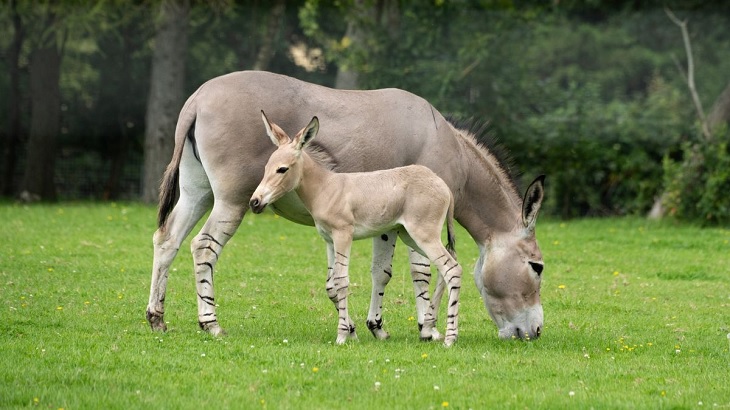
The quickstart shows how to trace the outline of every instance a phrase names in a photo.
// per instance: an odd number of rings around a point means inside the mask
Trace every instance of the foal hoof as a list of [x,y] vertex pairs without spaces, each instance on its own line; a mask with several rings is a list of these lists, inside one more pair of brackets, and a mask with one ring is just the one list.
[[421,341],[437,341],[442,339],[442,335],[440,334],[436,328],[431,328],[429,329],[425,327],[423,327],[420,332],[420,337]]
[[213,322],[206,323],[198,322],[201,329],[215,337],[221,337],[226,335],[225,330],[219,325],[217,321]]
[[448,348],[452,347],[456,340],[456,338],[446,338],[444,341],[444,347]]
[[152,331],[160,331],[165,332],[167,331],[167,327],[164,321],[163,315],[154,313],[147,309],[146,314],[147,321],[150,325]]
[[348,340],[352,340],[357,341],[358,337],[355,331],[353,330],[350,332],[342,333],[338,333],[338,335],[336,339],[336,345],[341,345],[345,344]]

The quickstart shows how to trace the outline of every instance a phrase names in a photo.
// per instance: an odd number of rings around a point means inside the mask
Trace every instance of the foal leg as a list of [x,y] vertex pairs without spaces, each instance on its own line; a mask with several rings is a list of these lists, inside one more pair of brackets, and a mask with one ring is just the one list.
[[[450,347],[456,340],[458,333],[458,319],[459,297],[461,282],[462,268],[441,243],[440,244],[440,237],[436,240],[418,244],[431,261],[437,268],[445,283],[448,290],[448,299],[447,316],[446,333],[444,341],[445,346]],[[436,293],[440,292],[438,283]],[[438,295],[439,302],[441,296]],[[433,298],[436,299],[436,294]]]
[[387,332],[383,330],[382,307],[382,302],[385,288],[389,282],[392,276],[392,263],[397,235],[397,231],[392,231],[383,234],[379,237],[373,237],[373,250],[371,270],[372,286],[370,306],[366,324],[368,328],[376,338],[382,340],[387,339],[391,336]]
[[208,219],[198,235],[191,242],[191,250],[193,255],[197,294],[198,316],[199,326],[204,330],[215,336],[225,333],[218,323],[215,311],[216,306],[215,302],[213,274],[215,265],[219,258],[223,248],[238,228],[246,210],[241,204],[229,204],[217,201]]
[[340,345],[345,343],[348,338],[357,339],[354,322],[349,317],[347,298],[349,289],[349,275],[348,271],[350,250],[353,236],[340,233],[334,233],[332,238],[333,244],[328,243],[328,258],[331,262],[328,271],[328,277],[326,285],[327,292],[330,299],[335,305],[338,311],[338,328],[336,344]]
[[[442,336],[435,327],[437,320],[441,301],[446,285],[440,271],[437,277],[437,281],[431,301],[428,306],[426,311],[423,329],[421,331],[422,340],[441,340]],[[427,339],[427,335],[430,333],[432,335],[431,339]]]
[[[437,310],[432,309],[431,305],[431,301],[429,297],[431,276],[430,265],[430,260],[413,249],[409,247],[409,257],[411,273],[414,289],[416,304],[416,309],[420,336],[422,340],[441,340],[441,335],[435,327],[437,319]],[[428,320],[428,326],[424,326]]]

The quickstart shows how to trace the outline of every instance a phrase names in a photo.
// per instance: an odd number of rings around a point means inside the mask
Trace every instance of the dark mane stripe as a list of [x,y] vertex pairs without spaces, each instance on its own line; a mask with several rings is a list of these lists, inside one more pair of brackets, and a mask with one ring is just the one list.
[[516,193],[522,192],[519,186],[520,177],[519,173],[515,170],[513,159],[504,145],[500,142],[492,123],[487,120],[474,119],[474,118],[465,119],[457,118],[452,115],[447,115],[446,120],[456,129],[472,137],[479,148],[485,150],[488,155],[496,160],[499,168],[503,170]]

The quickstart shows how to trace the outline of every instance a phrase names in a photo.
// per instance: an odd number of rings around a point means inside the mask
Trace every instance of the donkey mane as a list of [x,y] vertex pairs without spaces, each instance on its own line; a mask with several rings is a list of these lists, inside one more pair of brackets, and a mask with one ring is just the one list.
[[513,159],[504,145],[500,142],[492,123],[487,120],[482,120],[473,118],[465,119],[456,118],[455,116],[450,115],[445,118],[458,132],[461,137],[466,141],[473,143],[476,149],[491,163],[496,164],[498,168],[505,177],[506,181],[518,196],[521,191],[519,184],[519,174],[516,172]]

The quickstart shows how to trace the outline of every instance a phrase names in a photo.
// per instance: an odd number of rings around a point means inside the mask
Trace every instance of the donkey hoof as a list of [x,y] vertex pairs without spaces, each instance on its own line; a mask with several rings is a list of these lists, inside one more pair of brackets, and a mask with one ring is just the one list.
[[381,340],[386,340],[390,338],[390,334],[382,329],[375,329],[377,330],[372,330],[372,333],[376,339]]
[[147,320],[151,327],[152,331],[160,331],[165,332],[167,331],[167,327],[164,321],[163,315],[154,313],[147,309],[146,316]]
[[374,321],[367,320],[367,326],[375,338],[379,340],[385,340],[390,338],[390,334],[382,329],[382,319],[378,319],[380,320]]

